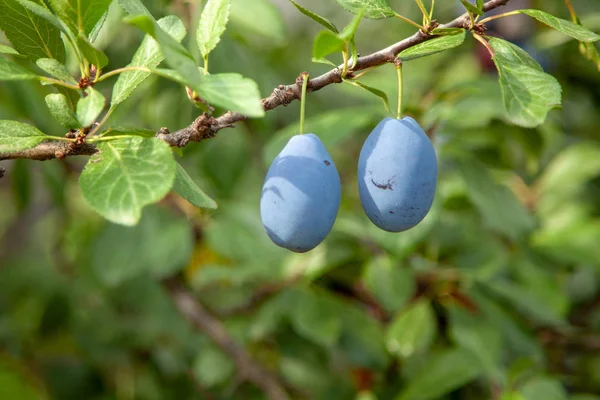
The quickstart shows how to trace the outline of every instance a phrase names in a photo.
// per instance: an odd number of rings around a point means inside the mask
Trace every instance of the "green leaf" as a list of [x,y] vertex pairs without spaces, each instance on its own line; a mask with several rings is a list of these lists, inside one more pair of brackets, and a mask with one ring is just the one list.
[[329,347],[334,345],[340,337],[342,326],[342,321],[340,313],[340,308],[334,300],[327,295],[307,290],[303,290],[295,293],[298,297],[289,313],[291,321],[296,331],[301,335],[323,346]]
[[[144,214],[137,226],[131,227],[108,223],[95,238],[91,248],[91,268],[102,281],[109,285],[117,285],[129,280],[144,277],[150,277],[158,279],[171,275],[181,270],[188,264],[193,248],[193,240],[192,227],[186,219],[175,215],[167,210],[156,207],[150,207]],[[114,251],[120,248],[128,251]]]
[[[146,35],[137,51],[135,53],[128,67],[156,68],[162,61],[164,57],[157,42],[151,36]],[[118,79],[114,87],[111,102],[111,106],[115,106],[127,99],[139,84],[150,75],[150,72],[140,71],[128,71],[120,74]],[[175,16],[167,16],[158,20],[158,25],[177,42],[181,42],[186,33],[185,27],[180,19]]]
[[[566,224],[560,220],[557,222],[561,225],[554,227],[545,227],[535,233],[532,238],[531,243],[536,250],[547,254],[558,260],[569,263],[584,263],[593,264],[600,258],[600,248],[594,245],[600,240],[600,221],[586,216],[579,219],[581,220],[570,221]],[[573,204],[572,208],[580,212],[581,207],[577,204]],[[567,216],[573,211],[566,209]],[[564,218],[564,212],[557,215]],[[555,210],[554,213],[558,213],[563,210]]]
[[353,41],[355,33],[364,15],[364,10],[361,10],[352,20],[347,26],[345,26],[341,34],[339,34],[339,37],[346,42]]
[[[269,39],[276,45],[281,45],[285,43],[286,33],[286,23],[283,18],[281,11],[271,0],[260,0],[246,1],[234,0],[231,5],[230,21],[237,29],[244,38],[248,38],[248,33],[257,35],[262,39]],[[256,23],[259,21],[268,21],[268,23]]]
[[20,53],[13,48],[4,44],[0,44],[0,53],[13,55],[18,56],[22,56]]
[[562,384],[558,381],[553,379],[543,377],[539,377],[531,380],[526,383],[521,387],[520,391],[526,400],[567,400],[568,396],[566,391]]
[[104,108],[106,100],[101,93],[92,88],[87,88],[87,97],[82,97],[78,102],[76,108],[76,113],[79,123],[84,127],[89,127],[94,123]]
[[174,191],[194,205],[201,208],[216,209],[217,205],[214,200],[207,195],[200,189],[181,165],[177,163],[176,174],[173,189]]
[[424,365],[420,371],[412,380],[408,382],[405,388],[396,398],[396,400],[432,400],[441,398],[446,394],[466,384],[479,376],[481,372],[478,364],[470,353],[462,349],[457,348],[446,350],[436,356]]
[[201,77],[195,60],[191,54],[175,39],[162,29],[153,18],[143,15],[126,18],[127,22],[137,27],[150,35],[158,42],[166,63],[180,74],[184,81],[193,89],[199,93],[201,85]]
[[411,270],[400,265],[393,263],[389,257],[382,256],[374,259],[367,263],[364,269],[363,280],[367,289],[383,306],[389,312],[394,312],[402,308],[415,292],[415,278]]
[[196,37],[201,54],[205,57],[214,49],[220,40],[220,38],[225,30],[229,16],[230,4],[230,0],[208,0],[200,16],[200,20],[198,25]]
[[46,95],[45,100],[50,112],[57,121],[64,127],[68,129],[77,129],[81,127],[76,115],[71,107],[70,103],[66,96],[59,93]]
[[338,33],[338,31],[334,24],[327,19],[303,7],[293,0],[289,1],[303,14],[307,16],[324,27],[335,33]]
[[233,377],[236,367],[231,358],[225,354],[218,348],[212,345],[208,345],[200,348],[197,356],[194,362],[193,371],[196,378],[204,387],[210,388],[214,386],[227,381]]
[[121,6],[128,14],[133,15],[144,15],[153,18],[152,14],[150,12],[144,5],[142,1],[138,0],[118,0]]
[[357,14],[364,10],[364,17],[372,19],[381,19],[395,16],[395,13],[388,4],[386,0],[336,0],[342,7],[353,14]]
[[337,68],[337,65],[330,61],[324,58],[317,58],[313,57],[311,61],[317,63],[325,64],[331,66],[335,68]]
[[600,40],[600,35],[593,32],[580,25],[574,23],[570,21],[558,18],[548,13],[539,10],[531,9],[522,9],[517,12],[528,15],[549,26],[581,42],[594,42]]
[[109,11],[110,10],[106,10],[101,16],[94,26],[91,31],[88,35],[88,41],[91,43],[95,43],[108,17]]
[[450,323],[450,333],[453,340],[457,345],[471,352],[477,359],[482,369],[486,371],[490,379],[495,380],[502,376],[502,371],[500,367],[503,346],[502,334],[479,314],[475,315],[464,310],[453,304],[449,309]]
[[570,196],[575,196],[580,193],[585,189],[585,185],[591,180],[600,175],[600,146],[597,142],[591,141],[586,141],[572,145],[559,153],[549,164],[544,170],[542,177],[537,181],[537,187],[540,192],[541,201],[546,201],[545,195],[552,193],[559,196],[559,202]]
[[80,50],[86,60],[91,64],[95,66],[100,69],[107,65],[109,61],[106,55],[101,51],[97,49],[92,45],[82,36],[77,36],[77,46]]
[[492,58],[497,68],[505,106],[509,118],[513,123],[525,127],[534,127],[543,123],[550,109],[561,106],[561,86],[554,77],[544,72],[539,64],[523,50],[510,42],[497,38],[489,38],[489,43],[496,54]]
[[526,316],[535,320],[543,324],[556,327],[565,326],[566,322],[563,317],[545,303],[534,296],[523,286],[504,280],[496,280],[483,283],[491,293],[501,298]]
[[481,7],[476,6],[469,2],[469,0],[460,0],[463,5],[467,11],[475,15],[482,15],[483,13],[483,11]]
[[66,34],[70,34],[71,33],[63,22],[56,17],[46,6],[45,3],[39,2],[36,0],[16,0],[19,4],[23,6],[26,10],[34,14],[48,22],[58,29]]
[[446,50],[460,46],[464,41],[466,36],[466,32],[463,28],[460,33],[443,35],[442,37],[437,37],[406,49],[399,53],[398,57],[403,61],[406,61],[435,54]]
[[435,337],[437,332],[437,326],[435,314],[429,301],[424,300],[420,300],[412,304],[395,318],[387,330],[385,342],[389,352],[403,358],[407,358],[417,353],[419,353],[429,348]]
[[346,42],[342,39],[336,34],[330,31],[320,31],[315,40],[313,46],[313,58],[318,59],[322,59],[328,55],[345,49]]
[[[200,75],[200,83],[197,87],[191,86],[200,97],[208,101],[211,105],[218,106],[231,111],[239,112],[249,117],[260,117],[264,116],[264,111],[258,85],[251,79],[235,73],[222,73],[222,74]],[[159,75],[176,81],[185,84],[185,80],[177,71],[162,69],[157,69],[153,71]]]
[[343,304],[339,312],[343,321],[343,329],[339,344],[340,350],[346,353],[347,360],[351,365],[355,365],[371,369],[384,369],[390,360],[389,355],[386,353],[384,345],[384,335],[381,325],[372,316],[368,315],[365,311],[350,304]]
[[378,89],[369,86],[357,80],[346,80],[345,78],[344,82],[364,89],[377,96],[383,101],[385,109],[389,112],[390,109],[389,102],[388,98],[386,93]]
[[466,31],[462,28],[435,28],[429,32],[433,35],[451,35],[460,34]]
[[16,63],[3,57],[0,57],[0,81],[23,80],[38,79],[38,76],[34,73],[28,70]]
[[20,122],[8,120],[0,120],[0,154],[22,150],[33,147],[40,143],[47,138],[43,133],[33,126]]
[[98,21],[102,18],[113,0],[49,0],[50,5],[59,18],[63,21],[72,32],[76,33],[81,33],[86,36],[90,34]]
[[264,116],[264,111],[258,85],[251,79],[235,73],[222,73],[202,76],[200,86],[197,91],[199,96],[209,101],[209,103],[233,111],[239,112],[249,117],[260,117]]
[[484,0],[476,0],[476,6],[479,10],[483,10],[484,2]]
[[161,200],[172,188],[176,172],[176,165],[169,145],[158,139],[135,138],[121,139],[98,143],[99,152],[91,157],[82,173],[79,181],[84,197],[92,208],[107,219],[113,222],[125,225],[135,225],[140,219],[143,207]]
[[[32,12],[13,0],[0,0],[0,28],[5,32],[6,36],[13,46],[19,53],[28,57],[34,61],[39,58],[53,58],[61,62],[65,61],[65,49],[60,35],[60,31],[50,23]],[[37,0],[41,4],[42,0]]]
[[77,85],[78,83],[69,72],[64,64],[54,59],[48,58],[41,58],[35,61],[38,67],[51,76],[59,80],[72,84]]
[[467,185],[469,197],[481,215],[485,225],[491,229],[505,234],[511,238],[516,239],[522,236],[533,228],[534,224],[533,218],[510,190],[505,186],[497,182],[494,177],[484,165],[474,159],[467,160],[457,160],[459,169]]
[[[6,399],[35,400],[43,398],[47,395],[45,392],[35,381],[32,377],[27,365],[22,359],[12,362],[8,356],[3,356],[0,360],[0,382],[3,382],[0,386],[0,398]],[[24,310],[30,310],[30,307]]]

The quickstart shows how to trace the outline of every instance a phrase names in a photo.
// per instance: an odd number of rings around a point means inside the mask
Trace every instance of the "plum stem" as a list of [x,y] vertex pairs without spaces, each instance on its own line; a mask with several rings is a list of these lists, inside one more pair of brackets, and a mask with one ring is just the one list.
[[300,134],[304,134],[304,130],[305,110],[305,105],[306,101],[305,100],[307,89],[307,85],[309,77],[309,73],[304,73],[302,77],[303,80],[302,85],[301,99],[300,112]]
[[396,117],[398,119],[400,119],[401,115],[402,106],[403,90],[403,83],[402,66],[402,62],[399,58],[395,59],[394,64],[396,68],[398,83],[398,101]]

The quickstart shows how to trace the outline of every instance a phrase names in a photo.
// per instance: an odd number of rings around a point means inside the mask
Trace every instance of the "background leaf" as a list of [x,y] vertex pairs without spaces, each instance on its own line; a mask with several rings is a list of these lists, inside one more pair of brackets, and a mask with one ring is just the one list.
[[486,226],[490,228],[503,233],[513,238],[518,238],[530,230],[533,226],[533,221],[532,217],[509,189],[495,181],[494,177],[488,171],[485,166],[470,158],[469,161],[459,161],[458,166],[467,185],[468,193],[471,200],[481,215]]
[[424,352],[432,343],[436,335],[437,327],[435,314],[428,300],[422,300],[414,303],[398,314],[389,327],[386,333],[386,346],[389,352],[403,358],[407,358],[417,353]]
[[[185,218],[178,217],[169,211],[153,207],[149,207],[138,225],[131,227],[109,223],[102,229],[92,247],[91,254],[91,265],[97,276],[105,283],[112,286],[120,284],[128,280],[149,276],[159,278],[167,276],[180,270],[187,264],[192,253],[193,244],[191,234],[192,228]],[[115,247],[126,246],[130,251],[114,251]]]
[[474,362],[473,357],[465,350],[456,348],[445,350],[428,361],[414,378],[396,398],[396,400],[427,400],[439,398],[455,389],[476,378],[481,372],[477,362]]
[[414,293],[415,289],[413,272],[401,265],[395,264],[389,257],[379,257],[368,262],[364,269],[363,281],[370,292],[389,312],[394,312],[400,310],[406,303]]
[[98,143],[99,152],[91,157],[81,175],[79,181],[84,197],[92,208],[108,220],[122,225],[135,225],[140,219],[143,207],[162,199],[172,188],[176,171],[176,164],[169,146],[164,142],[157,139],[146,139],[137,137],[129,139],[121,139]]

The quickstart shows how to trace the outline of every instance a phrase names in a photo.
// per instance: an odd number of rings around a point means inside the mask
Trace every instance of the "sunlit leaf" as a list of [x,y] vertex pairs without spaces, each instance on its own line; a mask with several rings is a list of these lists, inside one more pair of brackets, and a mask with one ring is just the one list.
[[523,50],[510,42],[497,38],[489,38],[489,42],[495,53],[493,60],[497,68],[505,106],[509,119],[514,123],[526,127],[534,127],[543,123],[549,111],[561,105],[561,86],[554,77],[544,72],[540,65]]
[[[53,58],[61,62],[65,61],[65,51],[59,30],[49,22],[30,11],[14,0],[0,0],[0,29],[3,30],[15,49],[20,53],[34,60],[41,58]],[[42,4],[41,0],[37,0]]]
[[221,36],[225,30],[229,16],[230,2],[229,0],[208,0],[200,16],[200,20],[198,26],[196,36],[197,41],[201,54],[206,57],[216,46],[220,40]]
[[357,14],[364,10],[364,17],[374,19],[381,19],[395,16],[395,13],[386,0],[336,0],[342,7],[353,14]]
[[176,165],[169,145],[159,139],[148,139],[138,137],[129,139],[120,139],[98,143],[99,152],[91,157],[81,175],[79,181],[84,197],[90,206],[105,218],[116,223],[126,225],[135,225],[140,219],[143,207],[156,202],[163,198],[172,188],[176,172]]
[[464,41],[466,36],[466,30],[461,30],[460,32],[451,34],[446,34],[438,38],[434,38],[406,49],[399,53],[398,57],[403,61],[406,61],[422,57],[424,57],[450,49],[461,45]]
[[21,122],[6,120],[0,120],[0,153],[5,153],[22,150],[33,147],[40,143],[47,138],[43,133],[33,126]]

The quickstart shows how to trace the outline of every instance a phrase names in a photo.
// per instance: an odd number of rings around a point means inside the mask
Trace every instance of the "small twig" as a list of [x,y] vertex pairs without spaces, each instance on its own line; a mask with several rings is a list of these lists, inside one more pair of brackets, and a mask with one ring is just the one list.
[[235,363],[238,375],[241,379],[252,383],[262,390],[269,400],[286,400],[290,398],[276,377],[266,370],[251,357],[245,349],[232,339],[221,321],[208,312],[187,289],[178,278],[170,278],[163,283],[180,312],[200,330],[209,336],[213,342],[221,348]]

